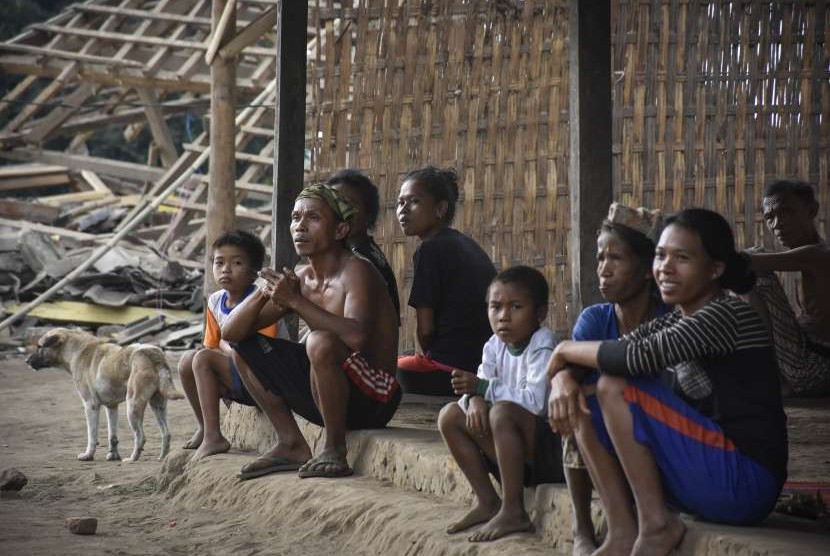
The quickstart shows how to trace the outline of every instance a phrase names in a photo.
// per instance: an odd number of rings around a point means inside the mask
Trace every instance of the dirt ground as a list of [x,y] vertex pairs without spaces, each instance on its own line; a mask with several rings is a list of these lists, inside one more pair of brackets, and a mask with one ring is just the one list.
[[[155,494],[161,464],[158,460],[160,437],[151,411],[145,417],[146,448],[138,463],[106,462],[106,418],[102,410],[98,449],[93,462],[80,462],[75,458],[85,447],[85,427],[82,407],[68,374],[52,368],[35,373],[16,357],[0,362],[0,469],[16,467],[30,479],[18,497],[0,499],[0,553],[11,555],[115,554],[119,555],[178,554],[225,554],[246,555],[264,553],[294,555],[337,553],[334,542],[323,538],[315,540],[304,539],[301,546],[294,546],[290,532],[260,527],[253,516],[260,508],[253,508],[250,513],[224,512],[196,507],[177,507],[163,495]],[[193,421],[186,401],[174,401],[168,407],[174,448],[180,446],[192,431]],[[73,516],[90,516],[98,518],[98,533],[93,536],[78,536],[68,533],[64,519]],[[119,436],[121,457],[129,455],[132,443],[123,404],[120,408]]]
[[[145,416],[146,446],[140,461],[131,464],[105,461],[106,419],[102,411],[98,451],[94,462],[80,462],[75,458],[85,447],[85,426],[81,404],[68,374],[52,368],[33,373],[17,355],[0,361],[0,470],[14,466],[27,475],[30,481],[18,497],[0,499],[0,553],[57,555],[72,554],[189,554],[197,551],[203,554],[339,554],[336,537],[305,537],[297,544],[296,526],[271,522],[266,529],[258,517],[262,507],[253,507],[246,511],[224,511],[180,503],[156,493],[161,465],[157,458],[160,446],[159,434],[150,412]],[[791,445],[790,481],[830,481],[830,413],[827,400],[791,402],[788,409]],[[169,403],[169,415],[174,447],[180,446],[192,431],[193,419],[185,400]],[[91,516],[99,519],[98,533],[92,537],[71,535],[63,522],[70,516]],[[130,453],[132,442],[122,405],[119,434],[122,457]]]

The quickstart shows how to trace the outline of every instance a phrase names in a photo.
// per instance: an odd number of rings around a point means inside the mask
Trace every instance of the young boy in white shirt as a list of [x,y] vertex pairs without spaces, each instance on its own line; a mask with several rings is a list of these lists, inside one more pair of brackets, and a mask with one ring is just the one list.
[[[446,444],[473,488],[477,501],[473,509],[447,529],[447,533],[456,533],[480,524],[485,524],[468,539],[473,542],[490,541],[512,533],[532,530],[533,525],[524,507],[522,487],[563,480],[560,444],[545,421],[549,389],[546,368],[557,341],[553,332],[542,324],[547,314],[548,286],[543,274],[529,267],[517,265],[497,275],[489,287],[487,296],[488,316],[494,334],[484,346],[482,362],[475,377],[467,372],[453,371],[452,385],[456,394],[464,394],[458,403],[451,403],[444,407],[439,416],[438,425]],[[491,471],[500,480],[504,496],[500,499],[489,477]]]

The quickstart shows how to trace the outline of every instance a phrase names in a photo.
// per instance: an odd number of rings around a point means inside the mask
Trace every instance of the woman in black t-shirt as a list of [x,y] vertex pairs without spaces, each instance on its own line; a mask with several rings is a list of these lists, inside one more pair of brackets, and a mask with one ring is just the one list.
[[487,288],[497,271],[487,255],[474,240],[450,227],[454,215],[458,193],[457,174],[453,171],[428,166],[407,174],[401,187],[398,199],[397,214],[403,232],[408,236],[416,236],[422,241],[413,257],[414,277],[408,304],[416,309],[418,342],[423,353],[398,358],[398,377],[406,392],[451,396],[450,372],[454,369],[475,373],[480,363],[483,346],[491,334],[485,303]]

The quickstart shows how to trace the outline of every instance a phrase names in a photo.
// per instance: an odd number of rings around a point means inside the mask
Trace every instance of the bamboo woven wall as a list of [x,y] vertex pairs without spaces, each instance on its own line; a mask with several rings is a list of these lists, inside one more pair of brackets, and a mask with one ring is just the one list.
[[[541,269],[551,285],[550,322],[555,328],[567,329],[566,300],[569,284],[565,260],[569,209],[567,184],[568,108],[567,21],[566,1],[526,0],[520,11],[497,7],[508,3],[462,0],[403,2],[396,0],[360,0],[353,9],[312,9],[309,22],[318,24],[318,47],[309,63],[308,146],[311,153],[311,179],[317,179],[347,165],[367,170],[381,191],[382,211],[375,234],[398,277],[402,302],[405,306],[412,279],[411,259],[418,239],[403,237],[393,210],[404,173],[428,163],[459,171],[461,195],[454,226],[475,238],[500,269],[522,262]],[[415,347],[414,310],[405,308],[401,349]]]
[[721,211],[734,225],[738,246],[773,245],[771,235],[765,230],[761,210],[764,185],[777,178],[799,178],[813,183],[819,194],[822,210],[819,222],[826,228],[830,219],[830,194],[828,188],[830,125],[830,15],[825,1],[727,1],[711,2],[667,0],[618,0],[615,5],[612,34],[614,79],[614,180],[616,197],[625,202],[660,207],[666,212],[689,206],[703,206]]
[[[721,212],[732,223],[739,248],[760,244],[773,249],[775,241],[764,225],[761,204],[765,185],[778,178],[798,178],[812,183],[820,201],[819,223],[826,238],[830,228],[830,14],[826,1],[739,1],[617,0],[612,13],[612,65],[614,72],[613,173],[615,197],[624,202],[662,208],[667,212],[690,206],[704,206]],[[799,277],[792,273],[782,275],[787,293],[795,300]]]
[[[395,219],[394,204],[403,174],[426,163],[455,167],[460,173],[462,194],[455,226],[475,238],[501,269],[521,262],[542,269],[552,287],[549,324],[559,331],[567,331],[569,197],[567,177],[568,129],[568,0],[485,1],[481,0],[354,0],[354,7],[318,8],[313,0],[310,22],[317,25],[319,41],[309,62],[307,144],[311,152],[310,179],[319,179],[347,165],[367,170],[381,190],[382,212],[375,235],[398,276],[404,305],[412,280],[411,257],[418,240],[403,237]],[[763,224],[760,206],[764,184],[778,177],[796,177],[810,181],[819,192],[823,230],[830,226],[830,193],[828,187],[830,120],[830,18],[825,1],[775,1],[616,0],[612,2],[613,166],[615,197],[625,203],[660,207],[667,212],[688,206],[705,206],[721,211],[734,226],[739,246],[773,243]],[[401,348],[414,348],[414,310],[405,310]]]

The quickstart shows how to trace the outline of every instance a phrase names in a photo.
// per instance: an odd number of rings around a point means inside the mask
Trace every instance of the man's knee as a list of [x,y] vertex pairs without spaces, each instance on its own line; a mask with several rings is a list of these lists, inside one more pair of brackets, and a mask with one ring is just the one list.
[[463,411],[457,402],[450,402],[443,407],[439,413],[438,420],[438,428],[443,433],[453,428],[458,426],[459,423],[462,423],[467,419]]
[[600,404],[615,401],[621,398],[628,382],[623,378],[605,375],[601,375],[597,383],[596,390],[597,398]]
[[344,349],[343,343],[337,335],[328,331],[315,330],[310,333],[306,341],[306,352],[313,369],[320,369],[331,367],[342,353]]

